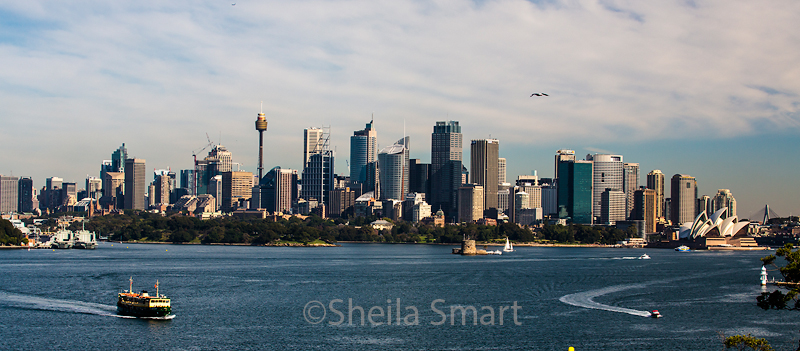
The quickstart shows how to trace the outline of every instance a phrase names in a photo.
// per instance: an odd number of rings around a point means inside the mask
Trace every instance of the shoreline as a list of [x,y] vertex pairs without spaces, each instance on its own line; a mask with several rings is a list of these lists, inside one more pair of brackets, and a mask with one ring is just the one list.
[[326,243],[314,243],[308,244],[292,242],[282,242],[262,244],[234,243],[210,243],[186,242],[166,242],[144,241],[104,241],[108,243],[133,244],[151,244],[174,245],[203,245],[226,246],[240,246],[273,247],[338,247],[342,245]]

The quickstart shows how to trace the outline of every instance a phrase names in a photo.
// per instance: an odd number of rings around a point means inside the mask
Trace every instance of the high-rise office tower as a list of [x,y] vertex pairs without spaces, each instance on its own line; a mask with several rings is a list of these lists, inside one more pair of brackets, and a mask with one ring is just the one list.
[[590,161],[563,161],[559,162],[557,195],[558,201],[558,214],[559,218],[571,218],[573,223],[582,224],[592,224],[594,219],[593,206],[593,163]]
[[607,189],[624,191],[624,176],[623,157],[620,155],[596,154],[594,155],[587,155],[586,160],[593,162],[593,212],[596,217],[601,214],[601,194]]
[[18,212],[19,202],[19,177],[0,175],[0,213],[5,213]]
[[498,184],[501,184],[506,183],[506,158],[498,158]]
[[631,217],[634,205],[634,192],[639,189],[639,163],[624,163],[623,167],[624,177],[624,190],[626,198],[625,213],[625,217],[627,218]]
[[462,183],[462,157],[463,139],[460,126],[458,121],[437,121],[433,129],[431,149],[431,198],[429,202],[433,211],[442,210],[448,218],[453,219],[457,217],[458,191]]
[[471,166],[472,182],[482,186],[484,190],[484,209],[497,208],[497,193],[499,182],[499,141],[496,139],[480,139],[471,141]]
[[555,164],[554,179],[558,179],[559,175],[559,164],[563,162],[574,162],[576,159],[575,155],[575,151],[573,150],[559,149],[555,156]]
[[273,167],[264,177],[261,184],[262,194],[261,203],[261,207],[271,212],[280,212],[287,213],[291,212],[293,202],[297,200],[298,196],[297,181],[298,183],[298,174],[296,170],[290,169],[283,169],[279,167]]
[[322,149],[323,135],[324,134],[323,129],[311,127],[304,129],[304,142],[303,161],[302,165],[305,165],[308,161],[309,157],[314,154],[321,152]]
[[124,143],[119,148],[112,153],[111,168],[111,172],[125,172],[125,165],[128,155],[127,150]]
[[327,204],[327,196],[328,192],[334,189],[335,181],[335,176],[334,165],[335,155],[334,151],[330,149],[329,142],[329,136],[327,132],[323,137],[322,146],[319,152],[311,155],[302,172],[300,197],[308,201],[312,199],[316,200],[318,204]]
[[21,213],[29,213],[34,211],[34,191],[33,182],[32,178],[28,177],[23,177],[19,179],[18,188],[18,211]]
[[625,211],[626,213],[626,198],[625,193],[621,190],[608,188],[601,193],[601,204],[600,223],[612,225],[619,221],[624,221],[626,218]]
[[426,196],[425,200],[430,201],[430,164],[423,163],[418,159],[409,159],[409,192],[422,193]]
[[206,159],[208,160],[211,159],[216,160],[217,165],[216,173],[219,174],[232,171],[232,153],[226,149],[223,145],[215,145],[209,153]]
[[[373,126],[374,120],[371,120],[363,130],[355,131],[350,139],[350,178],[352,183],[356,183],[363,184],[369,179],[367,165],[376,161],[377,149],[377,133]],[[366,189],[363,191],[371,191]]]
[[63,182],[62,185],[62,196],[60,205],[64,206],[65,205],[70,206],[78,201],[77,196],[77,187],[76,183],[72,182]]
[[408,147],[409,137],[405,137],[394,144],[381,150],[378,157],[380,192],[379,199],[384,200],[392,199],[397,200],[404,200],[409,188],[409,151]]
[[51,177],[46,179],[46,185],[44,191],[42,195],[44,202],[40,202],[40,208],[54,210],[61,206],[62,192],[62,187],[63,179],[58,177]]
[[155,193],[150,195],[154,197],[152,201],[155,204],[170,204],[171,182],[170,183],[171,177],[167,174],[160,174],[155,177],[154,183],[155,187],[154,189]]
[[329,201],[330,205],[327,207],[328,217],[342,217],[346,218],[347,216],[344,212],[353,211],[356,197],[356,192],[347,187],[343,188],[336,188],[329,193]]
[[100,201],[102,206],[105,208],[114,208],[118,209],[124,207],[124,195],[125,173],[121,172],[106,172],[104,178],[103,196]]
[[645,233],[656,233],[656,223],[657,218],[656,214],[657,208],[657,201],[656,190],[642,187],[635,192],[634,197],[634,207],[632,219],[637,220],[645,220]]
[[125,209],[145,210],[145,193],[146,189],[145,174],[146,172],[145,159],[132,158],[125,161],[125,172],[124,177],[125,181],[124,196]]
[[465,184],[458,189],[458,222],[473,222],[483,218],[484,209],[483,205],[484,201],[483,197],[485,192],[480,185],[474,184]]
[[673,225],[680,225],[684,223],[693,221],[696,214],[697,184],[695,178],[688,175],[676,174],[671,179],[671,219]]
[[252,197],[253,177],[253,172],[236,171],[222,173],[222,200],[221,209],[224,211],[232,211],[237,209],[240,201],[248,200]]
[[706,212],[708,216],[714,213],[712,200],[710,196],[704,195],[696,199],[695,211],[695,215],[699,215],[702,212]]
[[736,201],[729,189],[719,189],[717,194],[713,197],[712,203],[713,211],[709,215],[714,212],[723,208],[727,207],[727,217],[736,216],[737,211],[736,206]]
[[662,171],[655,169],[657,170],[653,170],[647,174],[647,188],[652,189],[656,192],[656,216],[660,218],[667,218],[665,212],[665,201],[664,194],[665,176]]
[[200,196],[211,195],[215,199],[214,208],[215,211],[219,211],[221,209],[223,196],[223,179],[222,175],[217,175],[212,177],[208,184],[208,194],[204,194]]

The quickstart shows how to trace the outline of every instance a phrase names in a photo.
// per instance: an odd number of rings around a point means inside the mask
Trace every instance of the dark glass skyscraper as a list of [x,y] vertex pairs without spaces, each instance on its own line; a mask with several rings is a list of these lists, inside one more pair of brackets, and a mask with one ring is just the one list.
[[559,213],[559,218],[571,218],[573,223],[586,224],[592,224],[593,218],[593,206],[592,202],[593,196],[592,188],[593,172],[593,165],[591,161],[564,161],[558,163],[558,188],[557,192]]
[[457,191],[461,184],[463,139],[458,121],[437,121],[432,134],[431,156],[431,210],[442,210],[448,219],[454,219],[458,216],[457,205]]

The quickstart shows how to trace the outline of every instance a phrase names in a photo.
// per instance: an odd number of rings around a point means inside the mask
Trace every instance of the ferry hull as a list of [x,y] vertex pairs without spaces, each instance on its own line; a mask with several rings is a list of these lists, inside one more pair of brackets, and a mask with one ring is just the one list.
[[120,302],[117,305],[118,309],[117,310],[118,314],[121,315],[139,317],[165,317],[171,313],[171,307],[148,307],[130,306]]

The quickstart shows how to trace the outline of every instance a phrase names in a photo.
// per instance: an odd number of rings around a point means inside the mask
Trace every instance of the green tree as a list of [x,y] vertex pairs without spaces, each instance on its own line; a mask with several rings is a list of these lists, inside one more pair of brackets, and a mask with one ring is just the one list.
[[[778,269],[783,277],[785,282],[793,285],[786,294],[777,289],[771,293],[765,292],[756,298],[758,306],[767,309],[773,308],[776,309],[782,309],[786,308],[788,303],[793,300],[795,301],[793,308],[800,309],[800,300],[797,299],[800,292],[800,248],[793,250],[794,246],[790,243],[775,251],[775,255],[771,255],[761,258],[764,266],[770,265]],[[785,260],[786,264],[781,267],[776,264],[777,257],[781,257]]]
[[774,350],[767,341],[766,339],[762,338],[756,338],[749,335],[736,335],[727,337],[722,341],[726,349],[730,349],[734,348],[741,351],[750,349],[760,351],[774,351]]

